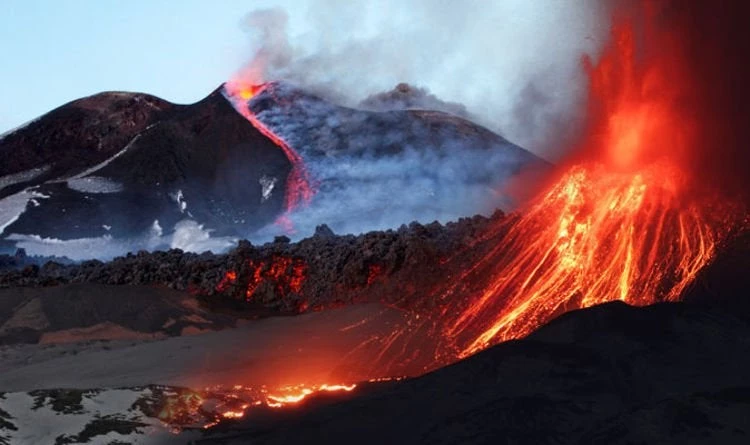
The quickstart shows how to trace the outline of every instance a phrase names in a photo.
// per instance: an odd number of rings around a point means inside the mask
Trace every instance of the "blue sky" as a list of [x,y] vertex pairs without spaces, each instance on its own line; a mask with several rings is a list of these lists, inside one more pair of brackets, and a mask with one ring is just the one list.
[[[4,0],[0,17],[0,57],[4,61],[0,70],[0,132],[12,128],[70,100],[105,90],[124,90],[148,92],[176,102],[192,102],[201,98],[229,77],[252,54],[247,35],[240,26],[241,20],[251,9],[278,4],[280,2],[228,0],[65,0]],[[304,17],[305,1],[285,1],[287,9],[300,11],[297,17]]]

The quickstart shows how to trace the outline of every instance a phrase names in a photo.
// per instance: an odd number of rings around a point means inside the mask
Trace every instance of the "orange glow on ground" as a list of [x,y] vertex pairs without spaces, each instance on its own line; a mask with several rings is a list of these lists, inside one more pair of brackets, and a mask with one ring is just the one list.
[[198,426],[207,429],[217,425],[221,422],[242,419],[253,409],[273,409],[296,405],[301,403],[310,396],[325,393],[350,392],[357,388],[356,384],[323,384],[319,385],[290,385],[271,390],[263,386],[259,388],[246,387],[238,385],[229,389],[209,388],[200,393],[186,390],[167,398],[161,411],[158,416],[160,420],[171,428],[173,432],[178,433],[180,427],[191,426]]

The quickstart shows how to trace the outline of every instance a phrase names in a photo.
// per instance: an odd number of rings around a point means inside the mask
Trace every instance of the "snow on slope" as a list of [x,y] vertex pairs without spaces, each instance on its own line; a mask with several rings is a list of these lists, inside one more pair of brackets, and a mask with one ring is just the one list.
[[0,190],[6,187],[20,183],[29,181],[48,171],[51,168],[50,165],[44,165],[44,166],[28,170],[23,171],[0,177]]
[[15,222],[23,213],[26,209],[29,203],[38,205],[36,199],[43,198],[47,198],[47,196],[35,191],[31,189],[27,189],[4,198],[0,202],[0,235],[4,232],[6,228]]
[[170,431],[170,427],[162,423],[149,408],[155,403],[163,403],[163,395],[175,393],[166,388],[152,386],[120,389],[85,390],[44,390],[25,392],[0,393],[0,444],[99,444],[124,443],[149,445],[156,444],[184,443],[187,437],[176,438]]

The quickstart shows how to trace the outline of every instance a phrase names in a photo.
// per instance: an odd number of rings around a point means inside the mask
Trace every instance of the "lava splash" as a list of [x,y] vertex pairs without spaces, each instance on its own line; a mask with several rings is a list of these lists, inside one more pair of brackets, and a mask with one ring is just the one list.
[[[499,244],[462,275],[462,280],[483,282],[483,289],[447,312],[443,334],[459,359],[499,342],[524,336],[562,312],[616,300],[639,306],[679,299],[683,290],[712,258],[730,218],[709,200],[692,197],[690,168],[684,160],[694,146],[692,136],[696,124],[680,106],[680,99],[690,85],[681,67],[676,41],[644,25],[645,41],[657,47],[656,51],[647,51],[637,59],[634,26],[627,20],[613,26],[612,41],[596,64],[586,60],[590,80],[589,131],[580,151],[580,159],[566,168],[557,181],[531,203],[506,231]],[[456,299],[451,288],[441,297],[448,301]]]
[[235,79],[226,83],[224,87],[225,95],[243,117],[247,119],[254,127],[282,150],[291,164],[292,168],[287,178],[284,210],[284,214],[277,220],[277,224],[283,227],[287,233],[293,233],[293,228],[288,216],[291,212],[310,203],[315,192],[312,180],[301,155],[263,123],[250,109],[249,101],[269,87],[267,83],[255,84]]
[[662,301],[676,301],[701,268],[713,257],[720,234],[708,220],[700,206],[693,204],[683,207],[675,183],[675,171],[668,165],[660,163],[645,168],[634,174],[627,173],[611,174],[600,164],[575,165],[512,226],[501,244],[477,263],[478,270],[490,270],[490,279],[486,289],[461,310],[446,332],[459,340],[459,357],[477,352],[494,343],[524,336],[563,312],[616,300],[635,305],[647,305]]

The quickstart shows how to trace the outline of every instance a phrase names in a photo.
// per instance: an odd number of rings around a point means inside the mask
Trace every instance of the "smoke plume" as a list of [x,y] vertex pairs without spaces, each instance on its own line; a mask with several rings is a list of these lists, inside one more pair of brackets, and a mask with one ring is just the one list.
[[541,156],[553,160],[559,158],[566,143],[574,135],[583,118],[579,112],[585,102],[586,85],[580,62],[583,53],[594,54],[607,37],[608,20],[606,2],[591,0],[534,2],[509,0],[499,2],[471,1],[451,3],[422,0],[386,0],[375,4],[363,1],[341,2],[324,0],[312,2],[306,15],[309,32],[292,33],[287,25],[292,12],[276,9],[253,11],[242,22],[251,39],[254,57],[243,70],[243,76],[259,80],[287,80],[323,97],[351,106],[377,93],[388,91],[401,82],[417,86],[445,101],[463,104],[469,114],[482,124]]
[[[416,220],[423,223],[436,221],[444,222],[479,213],[490,214],[495,208],[510,209],[516,204],[502,189],[508,179],[527,169],[546,169],[548,164],[496,135],[461,119],[431,112],[395,111],[375,113],[337,106],[285,83],[274,82],[246,103],[240,102],[236,106],[247,106],[270,129],[301,154],[317,191],[309,205],[298,208],[286,216],[294,226],[297,236],[311,235],[317,225],[326,224],[338,233],[357,233],[398,227]],[[281,231],[282,227],[271,227],[251,238],[261,240]],[[430,97],[417,90],[416,97],[422,100]]]

